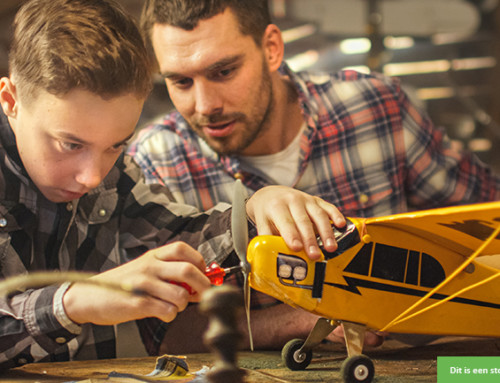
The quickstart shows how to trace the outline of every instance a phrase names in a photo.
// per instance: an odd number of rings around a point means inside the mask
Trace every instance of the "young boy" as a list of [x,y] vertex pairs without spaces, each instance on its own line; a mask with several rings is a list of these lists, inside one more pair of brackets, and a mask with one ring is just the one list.
[[[114,324],[137,319],[154,317],[169,322],[192,301],[198,301],[201,293],[211,285],[203,273],[206,261],[223,262],[233,250],[230,232],[230,212],[225,205],[217,206],[209,213],[199,213],[193,208],[171,202],[169,190],[157,185],[144,185],[140,170],[122,151],[133,132],[150,89],[150,60],[134,22],[115,2],[103,0],[29,0],[21,7],[14,22],[14,34],[9,58],[10,74],[0,80],[0,278],[41,270],[77,270],[98,273],[92,279],[128,285],[146,294],[131,296],[115,290],[79,283],[33,289],[0,299],[0,367],[6,368],[34,361],[107,358],[116,356]],[[247,214],[262,230],[280,232],[293,249],[317,247],[314,231],[316,227],[326,245],[335,248],[330,220],[342,227],[343,218],[333,206],[319,199],[287,188],[265,188],[247,202]],[[191,297],[183,287],[167,282],[185,282],[197,292]]]

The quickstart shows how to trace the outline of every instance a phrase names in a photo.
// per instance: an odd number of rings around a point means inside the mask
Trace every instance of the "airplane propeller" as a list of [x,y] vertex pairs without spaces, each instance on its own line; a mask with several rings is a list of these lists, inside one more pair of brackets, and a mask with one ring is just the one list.
[[247,193],[240,180],[236,180],[234,184],[233,195],[232,213],[231,218],[231,226],[233,238],[233,245],[240,262],[244,279],[244,302],[249,336],[250,348],[253,352],[253,341],[250,323],[250,290],[249,279],[250,265],[246,259],[248,243],[248,229],[245,200],[247,196]]

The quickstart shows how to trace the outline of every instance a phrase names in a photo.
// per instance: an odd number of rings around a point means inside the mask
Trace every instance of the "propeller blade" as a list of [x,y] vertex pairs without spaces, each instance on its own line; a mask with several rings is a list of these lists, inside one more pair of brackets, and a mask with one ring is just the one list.
[[250,322],[250,291],[249,278],[250,266],[246,258],[248,243],[248,229],[245,200],[248,194],[240,180],[236,180],[234,184],[231,222],[231,226],[233,238],[233,245],[240,262],[244,279],[244,303],[248,329],[250,348],[253,352],[253,339]]
[[247,326],[249,337],[249,343],[251,351],[254,351],[253,339],[251,327],[250,322],[250,295],[251,291],[249,283],[248,274],[249,273],[244,273],[244,279],[245,277],[244,286],[244,300],[245,310],[247,321]]
[[234,248],[239,259],[244,272],[248,273],[250,270],[250,266],[246,259],[246,255],[248,243],[248,229],[245,200],[247,196],[246,190],[240,180],[236,180],[234,184],[231,223],[231,227],[232,231]]

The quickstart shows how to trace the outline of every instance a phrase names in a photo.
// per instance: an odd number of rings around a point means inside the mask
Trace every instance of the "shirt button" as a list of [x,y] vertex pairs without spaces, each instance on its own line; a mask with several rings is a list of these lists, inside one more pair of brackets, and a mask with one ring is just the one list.
[[0,218],[0,227],[6,227],[7,225],[7,220],[4,218]]
[[366,204],[369,200],[369,197],[365,194],[361,194],[359,198],[359,202],[362,204]]
[[103,217],[106,216],[106,212],[107,213],[105,209],[100,209],[98,212],[99,216]]
[[62,337],[58,337],[55,339],[56,343],[62,344],[66,342],[66,338]]
[[66,205],[66,209],[69,211],[72,211],[73,210],[73,206],[71,202]]

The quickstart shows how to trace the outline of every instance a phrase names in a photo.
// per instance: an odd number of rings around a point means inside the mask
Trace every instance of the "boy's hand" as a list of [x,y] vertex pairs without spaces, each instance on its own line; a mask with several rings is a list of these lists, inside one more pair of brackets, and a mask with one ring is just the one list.
[[345,226],[346,222],[344,217],[335,206],[319,198],[286,186],[269,186],[256,191],[247,203],[247,213],[250,219],[256,224],[259,235],[281,235],[290,249],[296,252],[304,249],[310,258],[314,260],[320,258],[320,250],[316,238],[319,233],[325,249],[330,252],[335,251],[337,247],[332,226],[332,222],[335,227],[341,228]]
[[[88,284],[76,283],[69,288],[63,298],[64,308],[69,318],[77,323],[93,323],[99,325],[110,325],[147,317],[156,317],[166,322],[172,321],[176,317],[177,313],[184,310],[189,302],[199,301],[201,293],[210,287],[210,281],[204,274],[205,264],[201,254],[183,242],[177,242],[149,251],[140,257],[123,265],[97,275],[91,278],[126,285],[133,289],[145,292],[140,295],[133,295],[114,290]],[[191,295],[185,288],[168,281],[188,284],[195,293]]]

